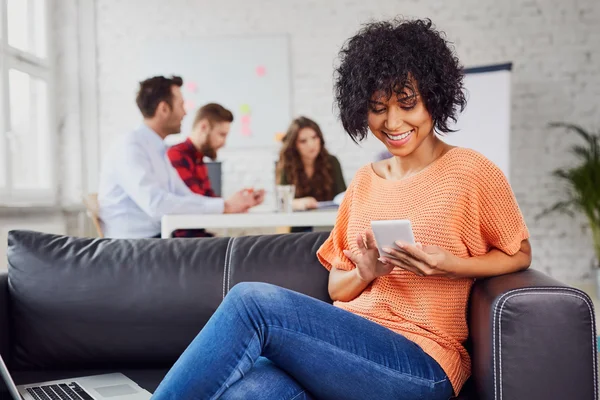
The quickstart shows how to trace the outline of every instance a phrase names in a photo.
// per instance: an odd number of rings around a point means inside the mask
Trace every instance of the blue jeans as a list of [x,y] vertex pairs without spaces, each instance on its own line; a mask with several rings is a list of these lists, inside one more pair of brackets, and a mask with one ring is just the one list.
[[239,283],[233,287],[215,313],[168,373],[151,398],[155,400],[172,399],[248,399],[300,400],[307,399],[404,399],[448,400],[452,394],[452,387],[442,368],[414,342],[374,322],[311,297],[266,283]]

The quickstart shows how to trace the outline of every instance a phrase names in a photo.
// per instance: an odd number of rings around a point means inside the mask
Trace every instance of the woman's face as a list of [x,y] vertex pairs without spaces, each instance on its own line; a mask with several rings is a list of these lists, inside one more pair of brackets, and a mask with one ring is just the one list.
[[433,122],[431,116],[423,103],[420,94],[410,91],[406,91],[398,95],[394,94],[388,99],[384,92],[376,93],[372,96],[368,114],[368,125],[371,131],[379,140],[385,144],[391,154],[395,156],[406,156],[412,153],[433,131]]
[[300,130],[296,142],[296,147],[300,155],[303,160],[315,160],[321,150],[321,141],[314,129],[306,127]]

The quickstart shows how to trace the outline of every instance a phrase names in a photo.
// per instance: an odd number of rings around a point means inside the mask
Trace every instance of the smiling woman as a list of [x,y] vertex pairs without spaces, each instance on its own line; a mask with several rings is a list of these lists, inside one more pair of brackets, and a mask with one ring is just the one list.
[[[465,106],[462,68],[444,34],[436,30],[430,20],[398,21],[369,24],[349,41],[341,51],[342,61],[337,71],[336,92],[342,122],[348,134],[356,141],[364,139],[369,131],[384,144],[393,157],[365,166],[357,172],[346,194],[333,233],[317,253],[323,265],[330,270],[329,292],[336,306],[381,324],[416,343],[442,367],[456,394],[470,372],[470,359],[463,346],[467,336],[465,316],[467,298],[473,278],[497,275],[517,271],[528,267],[532,259],[527,228],[508,182],[497,166],[476,151],[449,146],[436,135],[452,132],[448,125]],[[406,219],[411,221],[418,244],[396,242],[399,250],[384,247],[381,255],[368,227],[372,220]]]
[[375,136],[387,146],[391,154],[399,156],[409,154],[424,141],[432,130],[433,126],[431,117],[424,103],[418,99],[418,95],[414,92],[409,94],[403,93],[399,96],[389,96],[380,92],[375,94],[370,102],[371,110],[368,115],[368,124]]
[[[154,395],[155,400],[197,398],[264,398],[257,392],[268,384],[271,398],[389,399],[393,398],[445,400],[459,393],[470,373],[471,363],[465,344],[468,334],[465,307],[474,278],[503,274],[528,268],[531,260],[528,231],[510,186],[499,168],[476,151],[446,145],[435,134],[450,131],[448,124],[465,104],[461,67],[450,45],[429,20],[396,20],[365,25],[341,50],[342,59],[336,75],[336,92],[342,123],[349,135],[357,141],[365,138],[369,130],[385,144],[394,157],[361,167],[346,191],[333,231],[317,252],[320,261],[329,271],[329,292],[333,306],[292,291],[263,283],[243,283],[235,286],[200,333],[170,371]],[[380,255],[369,227],[372,220],[410,219],[416,241],[414,245],[397,241],[398,249],[384,249]],[[312,148],[309,140],[297,148]]]
[[[338,78],[335,84],[335,92],[343,126],[353,140],[363,140],[368,134],[367,117],[369,112],[377,109],[379,113],[384,112],[386,107],[376,107],[378,102],[388,103],[393,96],[398,105],[407,111],[413,109],[420,100],[429,114],[435,130],[440,133],[447,133],[452,131],[449,125],[450,121],[456,121],[457,113],[467,105],[463,89],[463,72],[459,61],[442,32],[431,35],[431,24],[427,21],[415,21],[415,23],[399,25],[387,22],[381,22],[368,25],[357,35],[350,39],[340,53],[341,62],[336,72]],[[374,46],[378,52],[373,51]]]

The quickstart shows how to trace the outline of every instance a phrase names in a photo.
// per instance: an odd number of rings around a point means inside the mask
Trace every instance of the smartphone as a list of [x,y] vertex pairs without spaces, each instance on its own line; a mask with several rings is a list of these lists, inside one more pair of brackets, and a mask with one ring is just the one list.
[[399,249],[395,242],[399,240],[411,244],[415,245],[415,240],[411,224],[409,220],[375,220],[371,222],[371,227],[376,241],[380,256],[385,256],[386,254],[382,249],[383,247],[387,247],[395,249]]

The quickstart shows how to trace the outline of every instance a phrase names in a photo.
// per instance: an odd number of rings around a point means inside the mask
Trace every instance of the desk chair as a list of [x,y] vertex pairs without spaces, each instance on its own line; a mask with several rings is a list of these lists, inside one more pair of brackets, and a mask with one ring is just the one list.
[[100,224],[99,214],[98,193],[91,193],[83,197],[83,201],[87,211],[86,214],[92,221],[99,237],[102,238],[104,237]]

